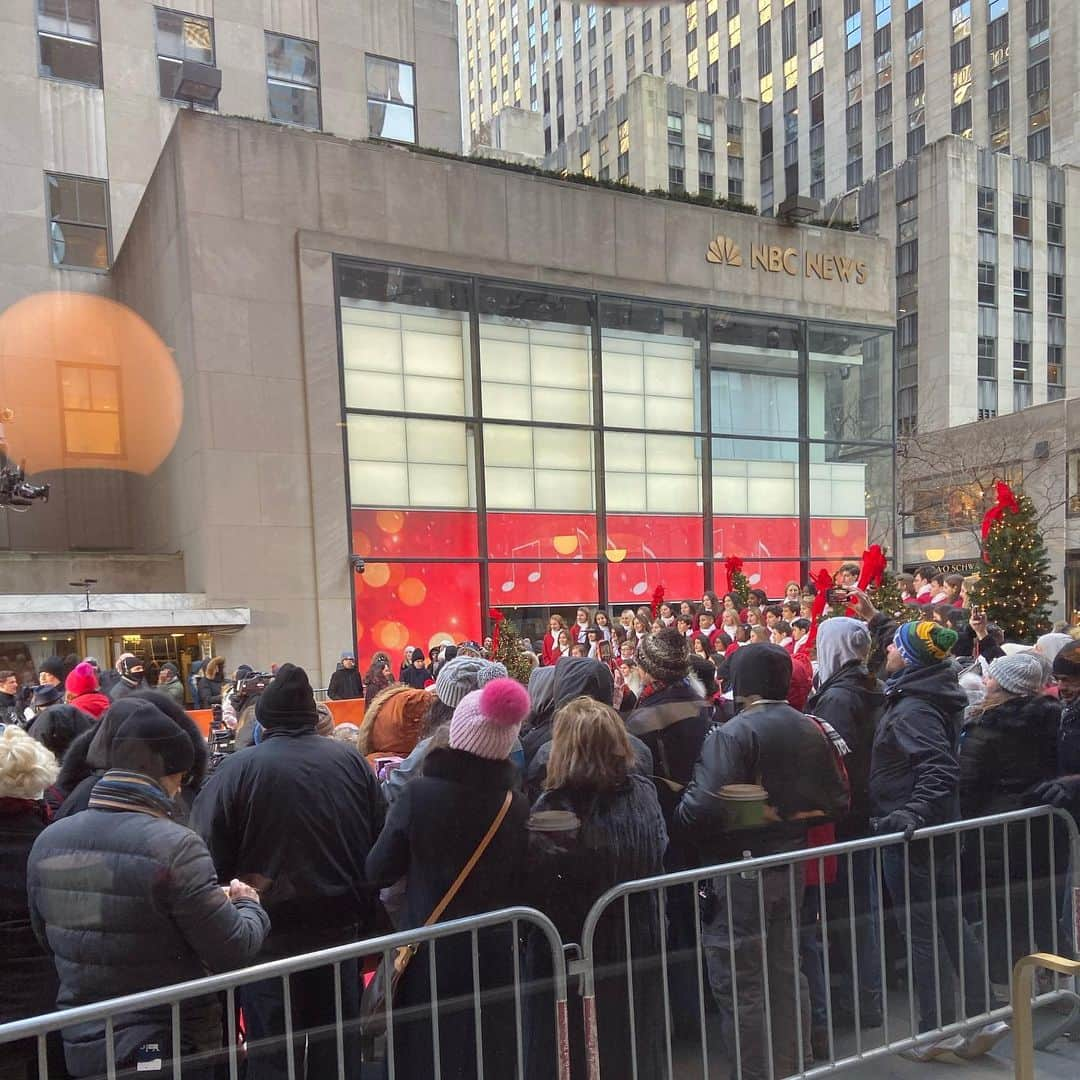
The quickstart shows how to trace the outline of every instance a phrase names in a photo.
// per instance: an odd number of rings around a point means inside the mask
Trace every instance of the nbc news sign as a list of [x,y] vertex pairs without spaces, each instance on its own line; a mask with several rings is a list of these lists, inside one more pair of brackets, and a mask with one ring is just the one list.
[[[772,274],[782,273],[793,277],[802,276],[863,286],[869,276],[866,262],[843,255],[814,250],[801,251],[797,248],[766,244],[754,244],[750,246],[749,263],[750,269]],[[711,241],[705,254],[706,261],[716,265],[738,268],[744,266],[744,256],[740,245],[730,237],[719,235]]]

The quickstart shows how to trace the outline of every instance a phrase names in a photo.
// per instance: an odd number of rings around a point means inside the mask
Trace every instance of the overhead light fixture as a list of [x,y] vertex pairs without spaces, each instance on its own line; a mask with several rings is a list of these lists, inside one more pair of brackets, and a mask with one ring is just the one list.
[[777,209],[777,219],[791,224],[813,220],[821,215],[821,203],[816,199],[795,194],[787,197],[779,205]]
[[176,94],[177,98],[192,105],[200,105],[211,108],[216,107],[221,88],[221,71],[216,67],[194,61],[185,60],[182,64]]

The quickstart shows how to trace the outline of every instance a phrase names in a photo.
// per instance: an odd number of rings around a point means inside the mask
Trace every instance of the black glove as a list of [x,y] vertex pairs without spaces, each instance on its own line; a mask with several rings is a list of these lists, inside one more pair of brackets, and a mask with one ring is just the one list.
[[1043,782],[1030,789],[1034,802],[1065,809],[1080,800],[1080,776],[1066,776]]
[[873,825],[875,834],[885,835],[902,832],[905,841],[910,842],[916,830],[923,826],[923,821],[918,815],[906,810],[897,810],[882,818],[874,820]]

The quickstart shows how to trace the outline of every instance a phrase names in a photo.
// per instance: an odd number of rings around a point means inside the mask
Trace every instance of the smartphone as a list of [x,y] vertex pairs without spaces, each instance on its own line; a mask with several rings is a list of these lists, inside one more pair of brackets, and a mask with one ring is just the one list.
[[830,606],[845,604],[848,602],[850,594],[846,588],[837,587],[828,589],[827,596],[827,601]]

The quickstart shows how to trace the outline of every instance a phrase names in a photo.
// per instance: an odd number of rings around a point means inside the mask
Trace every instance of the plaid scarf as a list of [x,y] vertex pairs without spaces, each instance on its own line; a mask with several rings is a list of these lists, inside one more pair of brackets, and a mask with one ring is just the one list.
[[145,813],[157,817],[172,818],[176,808],[174,803],[154,780],[142,774],[118,769],[111,769],[93,786],[87,808]]

